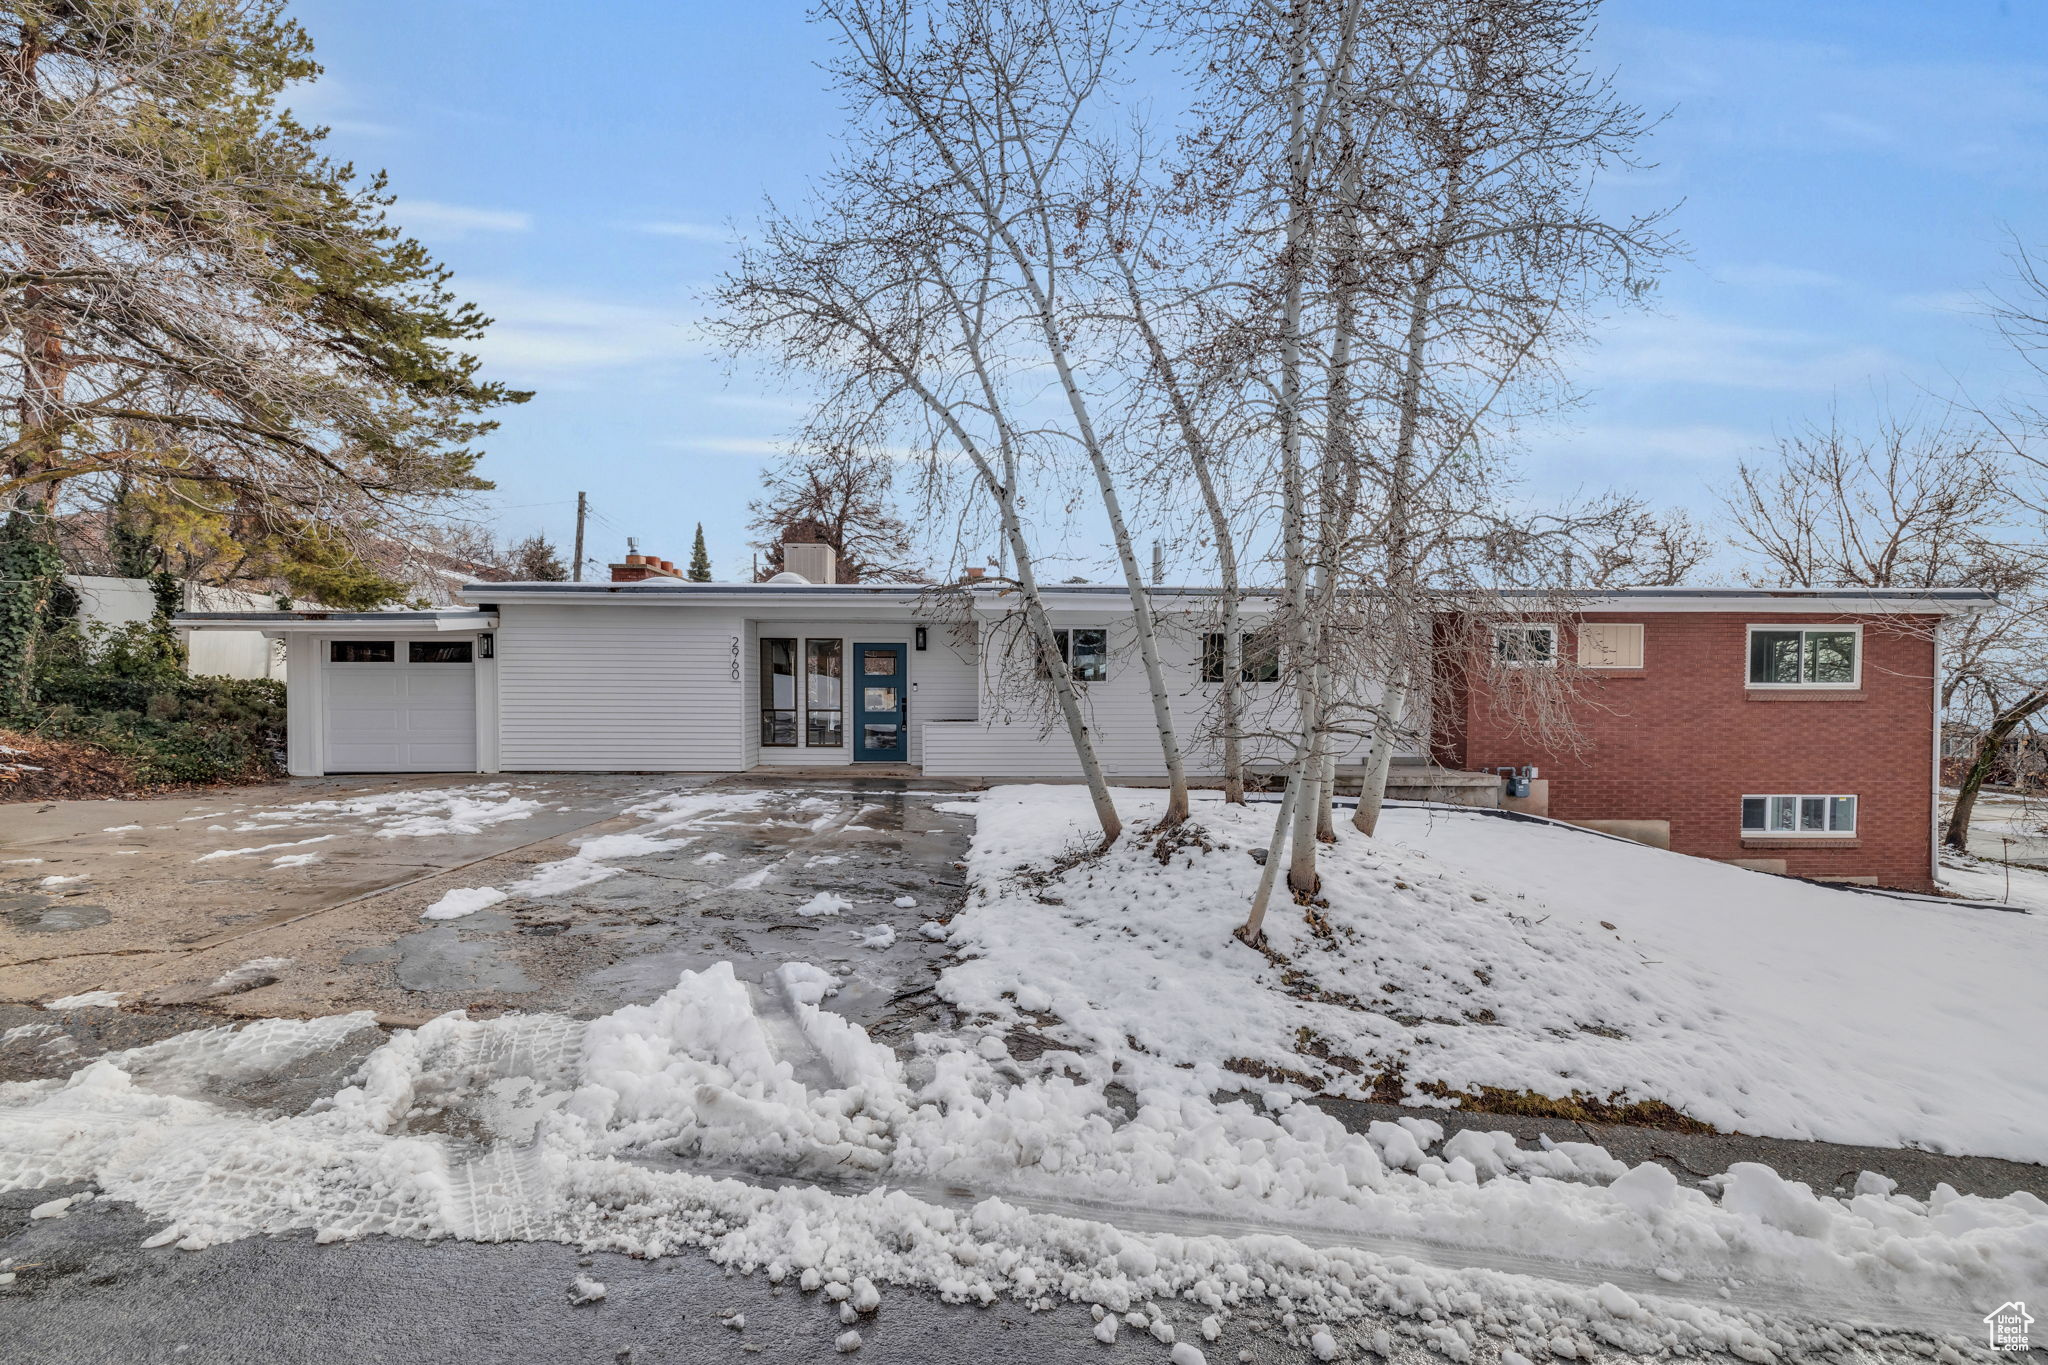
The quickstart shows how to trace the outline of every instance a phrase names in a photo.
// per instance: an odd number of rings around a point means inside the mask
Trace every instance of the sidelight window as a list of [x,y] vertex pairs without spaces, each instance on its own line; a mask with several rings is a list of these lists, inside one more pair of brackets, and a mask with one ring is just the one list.
[[844,745],[843,706],[843,645],[840,639],[810,639],[805,641],[806,746],[836,748]]
[[792,638],[764,638],[759,641],[759,677],[760,743],[769,747],[794,747],[798,744],[797,659],[797,641]]

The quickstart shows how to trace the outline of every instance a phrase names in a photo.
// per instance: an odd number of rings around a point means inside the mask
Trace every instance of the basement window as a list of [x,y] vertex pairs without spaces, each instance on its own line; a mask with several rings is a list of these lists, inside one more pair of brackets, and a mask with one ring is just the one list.
[[1852,795],[1747,795],[1741,798],[1741,833],[1746,836],[1769,838],[1847,836],[1856,834],[1858,798]]

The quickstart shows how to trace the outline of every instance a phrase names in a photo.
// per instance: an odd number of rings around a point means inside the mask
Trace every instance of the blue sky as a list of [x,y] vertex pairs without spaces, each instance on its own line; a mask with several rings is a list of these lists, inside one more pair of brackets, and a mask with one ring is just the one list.
[[[596,509],[590,553],[609,559],[635,534],[645,549],[680,561],[700,520],[722,577],[746,572],[745,504],[802,402],[713,354],[697,331],[698,297],[726,261],[727,224],[749,221],[766,195],[792,200],[832,154],[839,107],[818,69],[826,44],[799,4],[621,0],[590,8],[529,0],[297,0],[328,76],[292,99],[304,116],[330,125],[336,156],[391,173],[399,220],[456,271],[456,287],[500,320],[481,349],[494,376],[539,391],[489,442],[490,510],[504,534],[542,530],[566,547],[579,487]],[[1992,399],[2021,381],[1993,331],[1972,310],[2002,280],[2007,231],[2048,242],[2048,7],[2025,0],[1610,0],[1596,46],[1626,97],[1667,116],[1646,150],[1655,167],[1602,186],[1617,208],[1679,203],[1673,225],[1690,245],[1649,310],[1608,320],[1575,369],[1586,399],[1569,420],[1529,435],[1529,492],[1552,497],[1620,485],[1707,513],[1739,457],[1835,407],[1852,423],[1881,403],[1933,403],[1959,392]]]

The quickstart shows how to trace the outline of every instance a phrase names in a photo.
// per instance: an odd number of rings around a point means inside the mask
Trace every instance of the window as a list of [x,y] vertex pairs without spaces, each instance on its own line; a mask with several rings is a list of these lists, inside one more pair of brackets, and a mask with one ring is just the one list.
[[330,641],[330,662],[341,663],[385,663],[394,662],[396,657],[395,641],[345,640]]
[[1592,669],[1638,669],[1643,667],[1643,625],[1638,623],[1585,622],[1578,625],[1578,659],[1581,667]]
[[[1081,682],[1106,680],[1108,667],[1107,630],[1103,628],[1079,629],[1059,629],[1054,631],[1055,642],[1075,681]],[[1046,676],[1042,665],[1038,675]]]
[[760,714],[760,743],[770,747],[793,747],[797,745],[797,680],[796,673],[797,641],[792,638],[764,638],[759,641],[760,661],[759,691]]
[[842,702],[843,690],[843,647],[840,639],[810,639],[805,642],[806,674],[805,700],[806,710],[806,746],[836,748],[844,745]]
[[472,644],[465,640],[437,641],[413,641],[408,643],[408,662],[413,663],[457,663],[466,664],[472,662]]
[[[1242,657],[1240,676],[1242,682],[1271,682],[1278,681],[1280,664],[1278,642],[1269,632],[1256,631],[1243,634],[1241,645]],[[1204,633],[1202,648],[1202,679],[1206,682],[1219,683],[1223,680],[1224,635],[1220,632]]]
[[1860,680],[1860,627],[1787,628],[1750,626],[1748,684],[1753,687],[1809,687],[1854,688]]
[[1761,795],[1743,797],[1741,803],[1741,830],[1744,835],[1775,837],[1848,836],[1856,832],[1858,798],[1852,795]]
[[1508,667],[1547,666],[1555,664],[1557,631],[1554,625],[1535,625],[1498,625],[1493,628],[1494,652],[1496,661]]

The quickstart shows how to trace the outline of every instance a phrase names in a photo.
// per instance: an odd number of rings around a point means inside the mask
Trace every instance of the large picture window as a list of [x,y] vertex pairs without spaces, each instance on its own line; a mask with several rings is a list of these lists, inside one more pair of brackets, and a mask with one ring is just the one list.
[[1856,833],[1858,798],[1852,795],[1750,795],[1741,799],[1741,832],[1747,836],[1781,837],[1846,836]]
[[1751,626],[1748,633],[1748,684],[1753,687],[1793,687],[1854,688],[1860,681],[1860,627],[1790,628]]
[[843,642],[838,639],[808,639],[805,643],[805,666],[806,746],[835,748],[844,746],[843,705]]
[[[1077,628],[1054,630],[1055,642],[1075,682],[1101,681],[1107,679],[1108,665],[1107,629],[1103,628]],[[1042,665],[1038,671],[1041,677],[1046,676]]]
[[794,747],[798,743],[797,660],[797,641],[792,638],[763,638],[759,642],[760,743],[769,747]]
[[[1243,635],[1241,643],[1242,659],[1239,678],[1244,682],[1273,682],[1279,679],[1280,663],[1278,642],[1269,631],[1254,631]],[[1208,632],[1203,635],[1202,656],[1202,677],[1205,682],[1219,683],[1223,680],[1224,664],[1224,633]]]

